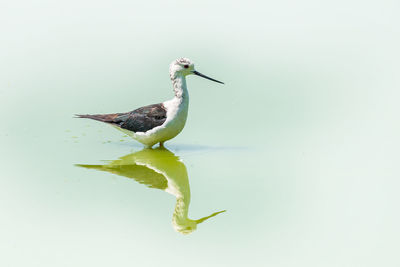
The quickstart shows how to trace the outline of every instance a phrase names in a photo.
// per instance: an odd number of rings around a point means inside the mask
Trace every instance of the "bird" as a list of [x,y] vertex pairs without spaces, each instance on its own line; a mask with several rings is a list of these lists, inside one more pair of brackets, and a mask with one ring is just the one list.
[[76,115],[77,118],[86,118],[91,119],[109,124],[133,138],[149,148],[158,143],[160,147],[163,147],[165,142],[177,136],[183,129],[187,120],[189,101],[189,97],[186,80],[186,76],[191,75],[196,75],[221,84],[225,83],[209,77],[195,70],[194,64],[189,58],[179,58],[171,63],[169,69],[169,74],[173,85],[174,97],[167,101],[161,103],[144,106],[136,109],[130,112],[122,113],[83,115]]
[[226,210],[215,212],[208,216],[195,220],[188,218],[191,195],[188,175],[186,167],[179,157],[169,150],[163,147],[158,147],[154,149],[146,148],[139,151],[123,156],[116,160],[110,161],[106,164],[102,165],[97,165],[77,164],[74,166],[108,172],[128,178],[132,178],[138,182],[145,185],[150,188],[159,189],[175,196],[176,202],[172,217],[172,224],[175,231],[185,235],[191,233],[197,229],[197,225],[208,219],[226,211]]

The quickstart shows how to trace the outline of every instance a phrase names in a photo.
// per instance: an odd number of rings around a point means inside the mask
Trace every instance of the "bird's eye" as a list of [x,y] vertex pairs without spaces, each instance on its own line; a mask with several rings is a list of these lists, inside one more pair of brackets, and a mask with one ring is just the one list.
[[184,65],[184,68],[187,68],[185,69],[189,68],[189,65]]

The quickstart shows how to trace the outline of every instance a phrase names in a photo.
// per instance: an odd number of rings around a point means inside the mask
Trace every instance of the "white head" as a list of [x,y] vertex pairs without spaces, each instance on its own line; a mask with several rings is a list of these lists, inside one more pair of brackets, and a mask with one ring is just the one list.
[[179,58],[171,63],[169,68],[170,74],[171,79],[173,80],[179,76],[183,76],[184,77],[188,75],[193,74],[222,84],[224,83],[214,79],[200,73],[195,70],[194,65],[194,64],[190,59],[186,58]]

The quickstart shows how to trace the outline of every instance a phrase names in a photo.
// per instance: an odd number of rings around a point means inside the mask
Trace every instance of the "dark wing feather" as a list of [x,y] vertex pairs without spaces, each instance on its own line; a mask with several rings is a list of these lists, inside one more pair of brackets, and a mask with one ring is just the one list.
[[165,121],[167,112],[164,106],[160,103],[146,106],[139,108],[131,112],[125,113],[106,114],[88,115],[76,115],[80,118],[88,118],[116,125],[124,129],[129,130],[135,132],[145,132],[163,124]]
[[125,116],[122,123],[120,123],[120,127],[134,132],[145,132],[163,124],[166,119],[166,110],[162,104],[154,104],[156,105],[151,105],[139,108],[129,113],[129,117],[128,115],[125,119]]

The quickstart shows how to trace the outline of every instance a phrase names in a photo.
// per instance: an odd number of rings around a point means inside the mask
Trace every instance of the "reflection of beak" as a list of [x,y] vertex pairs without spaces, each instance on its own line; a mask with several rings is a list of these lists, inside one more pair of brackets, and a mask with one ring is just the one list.
[[224,84],[223,82],[216,80],[207,76],[196,71],[192,71],[192,73],[196,75],[210,80],[218,83]]
[[202,218],[194,221],[198,224],[203,222],[208,219],[217,215],[221,213],[226,212],[226,210],[221,210],[223,211],[216,212],[206,217],[205,217]]

